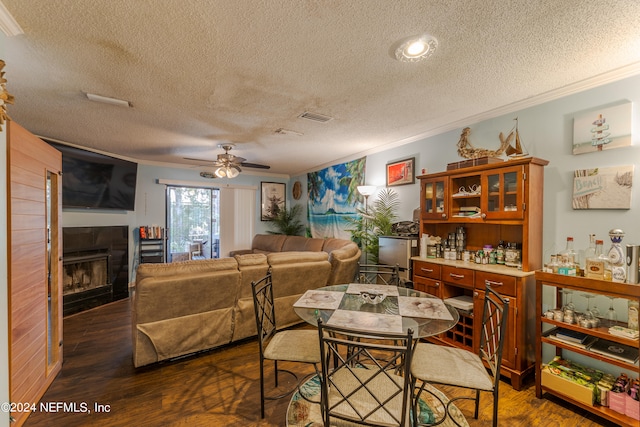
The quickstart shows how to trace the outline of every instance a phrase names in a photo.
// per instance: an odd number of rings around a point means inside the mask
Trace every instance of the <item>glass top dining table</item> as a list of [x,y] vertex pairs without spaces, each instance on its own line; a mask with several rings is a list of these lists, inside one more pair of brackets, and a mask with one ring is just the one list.
[[[330,319],[335,322],[341,321],[347,326],[352,326],[363,331],[380,332],[379,325],[383,323],[383,329],[390,324],[406,333],[412,328],[414,338],[422,338],[437,335],[454,327],[459,319],[459,312],[452,306],[445,303],[439,298],[427,293],[408,288],[380,285],[343,284],[323,287],[308,292],[294,304],[294,310],[300,318],[312,325],[317,325],[318,319],[322,319],[323,323],[330,323]],[[385,293],[384,299],[380,302],[375,301],[376,294]],[[327,303],[327,298],[335,300],[335,304]],[[364,289],[354,293],[353,289]]]

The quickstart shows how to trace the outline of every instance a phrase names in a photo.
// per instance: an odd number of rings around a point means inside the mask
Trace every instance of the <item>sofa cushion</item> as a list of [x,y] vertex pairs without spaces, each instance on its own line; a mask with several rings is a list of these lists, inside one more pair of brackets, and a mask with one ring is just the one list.
[[253,253],[249,254],[239,254],[234,256],[239,268],[254,266],[259,265],[267,265],[267,258],[266,254],[260,253]]
[[293,309],[293,304],[306,290],[315,289],[326,285],[331,271],[331,266],[328,260],[328,253],[322,252],[286,252],[269,254],[268,258],[271,268],[273,280],[273,291],[275,300],[276,320],[278,329],[302,322]]
[[329,254],[335,250],[340,249],[354,242],[344,239],[334,238],[325,238],[322,250],[325,252],[329,253]]
[[[133,309],[136,323],[141,324],[227,308],[235,304],[240,283],[241,274],[234,258],[232,263],[226,260],[211,260],[220,262],[221,266],[226,265],[235,265],[235,269],[215,269],[214,264],[203,261],[187,262],[192,265],[179,265],[188,263],[156,264],[156,269],[145,268],[142,275],[137,276]],[[208,264],[213,268],[199,270],[194,263]],[[158,274],[153,276],[144,274],[154,269]],[[139,269],[148,264],[142,264]]]
[[286,235],[274,235],[256,234],[252,242],[252,248],[253,252],[259,253],[280,252],[287,237]]
[[315,252],[297,251],[299,252],[289,252],[271,253],[267,255],[268,264],[272,266],[284,264],[294,264],[308,262],[317,262],[328,261],[329,255],[323,251]]
[[308,251],[321,252],[324,244],[324,239],[313,238],[309,238],[302,236],[287,236],[282,248],[281,252],[290,251]]
[[145,263],[139,265],[136,274],[136,282],[139,282],[145,278],[150,277],[158,278],[158,277],[181,276],[197,273],[205,273],[226,270],[238,270],[238,265],[235,258],[222,258],[220,259],[196,260],[179,262],[166,264],[154,263]]

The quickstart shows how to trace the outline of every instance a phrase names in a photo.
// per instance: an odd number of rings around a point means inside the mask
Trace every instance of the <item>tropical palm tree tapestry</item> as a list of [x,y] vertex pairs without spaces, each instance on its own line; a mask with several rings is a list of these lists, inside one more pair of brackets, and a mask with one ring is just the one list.
[[357,186],[365,184],[365,171],[366,157],[359,159],[336,165],[308,174],[308,219],[311,237],[324,238],[331,237],[347,239],[351,239],[351,234],[346,230],[350,225],[347,218],[358,216],[357,208],[362,206],[363,200],[357,190]]

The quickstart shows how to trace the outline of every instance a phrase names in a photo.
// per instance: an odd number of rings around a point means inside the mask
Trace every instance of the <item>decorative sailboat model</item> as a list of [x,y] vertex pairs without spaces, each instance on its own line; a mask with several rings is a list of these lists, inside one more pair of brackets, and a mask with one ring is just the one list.
[[469,140],[470,128],[468,127],[464,128],[457,144],[459,155],[471,160],[467,161],[451,163],[447,165],[447,170],[498,162],[504,161],[497,157],[504,154],[512,158],[523,157],[529,154],[521,141],[518,130],[518,118],[513,119],[517,122],[506,138],[502,132],[499,134],[500,142],[500,147],[495,150],[474,147]]
[[[514,127],[505,139],[501,132],[499,136],[502,144],[506,145],[505,154],[510,157],[514,158],[519,157],[523,157],[528,155],[528,153],[521,141],[518,130],[518,118],[513,119],[517,122]],[[515,139],[515,144],[510,143]]]

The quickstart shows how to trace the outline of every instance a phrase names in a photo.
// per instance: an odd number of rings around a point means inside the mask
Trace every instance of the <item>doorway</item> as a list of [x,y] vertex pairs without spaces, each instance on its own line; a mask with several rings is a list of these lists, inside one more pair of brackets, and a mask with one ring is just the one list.
[[166,195],[168,239],[167,245],[168,249],[167,262],[220,258],[220,190],[216,188],[208,188],[173,186],[167,186]]

